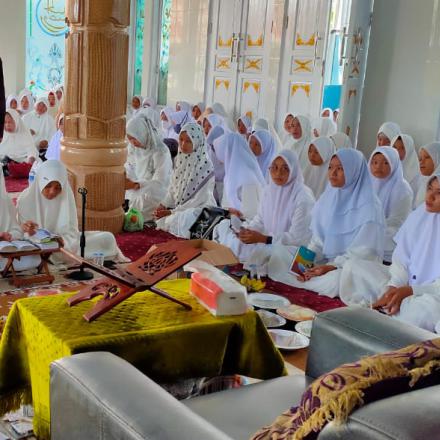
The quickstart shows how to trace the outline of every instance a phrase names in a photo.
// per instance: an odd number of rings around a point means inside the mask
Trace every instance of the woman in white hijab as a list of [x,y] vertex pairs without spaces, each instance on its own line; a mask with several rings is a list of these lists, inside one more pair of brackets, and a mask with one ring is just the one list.
[[[77,212],[73,193],[68,182],[67,171],[63,164],[56,160],[48,160],[39,167],[34,180],[31,184],[19,197],[17,203],[18,219],[24,232],[30,236],[34,235],[38,228],[43,228],[62,237],[65,249],[75,253],[79,253],[79,247],[80,233],[78,229]],[[120,261],[127,261],[117,246],[114,235],[109,232],[86,232],[86,239],[85,258],[91,258],[95,252],[103,252],[105,259],[116,259]],[[60,260],[60,255],[53,254],[53,261]]]
[[250,118],[246,115],[241,115],[237,120],[237,132],[243,136],[247,141],[252,131],[252,122]]
[[[7,241],[20,240],[24,237],[16,218],[17,216],[17,212],[9,196],[6,191],[3,173],[1,171],[0,174],[0,242]],[[13,265],[15,270],[25,270],[36,267],[40,264],[40,257],[36,256],[26,256],[19,259],[20,260],[15,260]],[[0,258],[0,270],[3,270],[7,262],[6,258]]]
[[408,182],[404,179],[401,162],[398,153],[394,148],[386,146],[387,147],[378,147],[372,152],[369,162],[369,168],[372,180],[374,190],[382,204],[384,211],[386,222],[386,226],[384,252],[384,261],[390,263],[395,246],[394,237],[412,210],[413,192]]
[[314,203],[314,199],[309,190],[304,186],[301,172],[296,154],[289,150],[284,150],[271,162],[269,183],[264,190],[257,213],[252,220],[244,223],[240,231],[234,232],[229,226],[231,222],[225,221],[217,227],[214,233],[214,238],[221,243],[231,248],[242,264],[247,262],[254,252],[270,251],[271,244],[281,244],[287,246],[299,246],[307,244],[311,237],[309,226],[311,221],[311,213]]
[[14,110],[17,110],[18,108],[18,100],[16,95],[12,95],[12,94],[8,96],[6,102],[6,109],[10,108]]
[[221,103],[216,102],[211,105],[211,106],[207,107],[206,112],[211,112],[218,115],[222,117],[224,121],[224,126],[230,131],[234,131],[235,129],[234,125],[231,119],[227,113],[224,107]]
[[256,157],[262,173],[265,178],[269,175],[269,168],[276,153],[275,141],[269,131],[265,130],[259,130],[254,132],[250,135],[248,143],[249,147],[252,152]]
[[142,106],[143,108],[148,107],[155,109],[156,107],[156,102],[153,98],[149,97],[145,97],[142,102]]
[[268,120],[265,118],[259,118],[253,123],[252,128],[252,132],[259,130],[265,130],[270,131],[269,124]]
[[152,123],[156,130],[160,130],[161,126],[160,114],[156,109],[155,102],[152,98],[148,98],[143,99],[142,103],[142,107],[136,114],[136,116],[144,115],[144,117],[148,118]]
[[19,105],[18,110],[20,114],[20,115],[24,115],[32,111],[33,109],[34,103],[34,99],[32,93],[29,89],[25,88],[20,93],[18,97],[18,103]]
[[391,141],[394,137],[398,136],[401,132],[400,126],[394,122],[384,122],[380,127],[377,134],[377,146],[391,146]]
[[265,185],[265,180],[256,158],[249,148],[242,136],[237,133],[227,133],[214,142],[214,147],[217,157],[224,165],[225,173],[222,206],[239,216],[250,219],[256,215],[261,195]]
[[425,198],[427,181],[435,174],[440,173],[440,142],[433,142],[421,147],[419,153],[419,159],[420,173],[415,183],[416,187],[413,207],[414,209],[424,202]]
[[412,137],[406,134],[401,134],[394,137],[391,141],[391,146],[395,148],[397,151],[401,160],[403,169],[403,174],[405,179],[410,185],[412,189],[414,194],[417,192],[417,181],[420,175],[419,161],[417,153],[415,149],[414,141]]
[[195,121],[199,121],[199,119],[202,115],[204,112],[206,107],[204,103],[203,102],[199,102],[193,106],[192,109],[191,113],[193,118]]
[[[288,132],[290,135],[287,139],[284,145],[285,148],[295,151],[298,157],[301,168],[304,173],[309,165],[308,156],[308,150],[311,139],[311,125],[309,120],[307,117],[299,115],[295,115],[290,125],[288,125]],[[293,115],[288,114],[285,119],[286,120]],[[288,123],[286,121],[285,128]]]
[[179,137],[179,151],[175,161],[175,166],[166,197],[154,212],[158,229],[162,229],[180,237],[189,238],[190,234],[190,229],[202,211],[204,207],[216,206],[214,195],[215,178],[213,166],[206,152],[204,135],[200,126],[195,123],[188,123],[182,127]]
[[50,90],[47,95],[48,107],[48,112],[55,120],[58,113],[58,101],[56,97],[56,94],[54,90]]
[[27,162],[31,164],[37,159],[39,155],[29,130],[24,124],[17,111],[12,109],[7,109],[5,117],[5,127],[4,136],[0,145],[0,159],[2,160],[7,157],[12,160],[19,163]]
[[330,137],[334,143],[336,150],[340,149],[341,148],[352,148],[353,146],[351,140],[348,135],[342,132],[337,132],[332,135],[330,135]]
[[49,115],[48,110],[49,105],[47,99],[43,97],[39,97],[34,106],[34,111],[30,112],[23,116],[23,122],[31,132],[36,147],[39,151],[47,149],[50,140],[57,130],[54,119]]
[[172,116],[175,111],[170,107],[166,107],[160,111],[160,115],[162,134],[162,139],[174,139],[178,141],[179,135],[174,129],[174,124],[172,120]]
[[321,117],[326,118],[332,118],[333,120],[333,109],[329,107],[325,108],[323,108],[321,112]]
[[127,119],[131,119],[133,117],[142,109],[143,97],[140,95],[134,95],[131,100],[130,104],[128,106],[127,115]]
[[64,115],[62,112],[57,118],[57,131],[52,137],[49,143],[45,156],[48,161],[50,159],[55,160],[60,160],[60,154],[61,146],[60,141],[63,136],[64,132]]
[[331,119],[333,118],[325,117],[321,117],[314,121],[312,128],[313,133],[314,137],[330,136],[336,133],[337,131],[337,127],[336,123]]
[[142,212],[144,220],[148,221],[153,219],[153,211],[165,197],[170,181],[172,170],[172,162],[170,153],[168,148],[162,141],[152,123],[148,118],[141,114],[128,122],[126,131],[129,142],[129,154],[126,165],[126,199],[129,199],[129,208],[135,208]]
[[318,137],[313,140],[309,147],[308,157],[310,165],[306,170],[304,174],[304,179],[305,185],[312,190],[315,198],[318,199],[324,191],[328,183],[328,169],[330,161],[334,154],[335,150],[333,143],[329,137]]
[[58,103],[59,102],[60,104],[62,100],[64,95],[64,86],[63,84],[59,84],[55,86],[54,89]]
[[358,295],[364,295],[364,285],[357,282],[357,274],[368,267],[368,262],[380,266],[383,258],[383,248],[385,225],[385,220],[381,204],[374,192],[365,159],[359,151],[352,149],[339,149],[331,159],[329,169],[329,184],[312,211],[312,239],[308,248],[316,253],[316,266],[304,273],[302,277],[290,273],[290,265],[297,250],[284,247],[276,247],[269,262],[269,275],[272,279],[332,297],[340,296],[344,302],[349,303]]

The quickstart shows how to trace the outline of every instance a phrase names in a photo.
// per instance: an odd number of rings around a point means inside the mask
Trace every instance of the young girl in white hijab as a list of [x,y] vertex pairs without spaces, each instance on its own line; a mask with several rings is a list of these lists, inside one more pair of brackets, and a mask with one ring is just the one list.
[[264,190],[257,213],[252,220],[244,223],[239,233],[235,233],[230,227],[230,223],[227,219],[217,227],[214,233],[214,238],[221,243],[229,247],[243,264],[247,262],[250,256],[255,252],[265,251],[265,247],[271,249],[271,244],[281,244],[287,246],[299,246],[307,244],[311,237],[309,226],[311,221],[311,213],[314,203],[314,199],[309,190],[304,186],[301,172],[296,155],[293,151],[284,150],[271,162],[269,183]]
[[[19,197],[17,203],[18,219],[23,231],[32,237],[38,228],[43,228],[62,237],[65,249],[75,253],[79,253],[80,233],[78,227],[77,212],[73,193],[68,182],[67,171],[63,164],[56,160],[48,160],[39,167],[34,180],[31,184]],[[103,252],[105,259],[116,259],[120,261],[127,261],[117,246],[115,238],[110,232],[86,232],[86,239],[85,258],[91,258],[95,252]],[[54,253],[52,261],[60,261],[60,256]]]
[[243,115],[237,119],[237,132],[243,136],[247,141],[252,131],[252,122],[250,118],[246,115]]
[[321,113],[321,117],[330,118],[334,119],[333,118],[333,109],[329,107],[322,109]]
[[204,103],[203,102],[199,102],[193,106],[192,109],[191,113],[194,120],[195,121],[199,121],[199,119],[202,115],[204,112],[206,107]]
[[18,103],[17,96],[11,94],[11,95],[8,96],[6,102],[6,109],[10,108],[14,110],[17,110],[18,106]]
[[384,122],[380,127],[377,134],[377,146],[391,146],[391,141],[394,137],[398,136],[401,132],[400,126],[394,122]]
[[225,170],[223,194],[222,206],[226,209],[238,216],[250,219],[256,215],[262,193],[265,186],[265,180],[256,158],[249,148],[242,136],[237,133],[227,133],[214,143],[215,152],[218,158],[224,165]]
[[140,95],[134,95],[132,98],[130,103],[128,107],[127,115],[127,119],[130,119],[136,115],[142,108],[143,97]]
[[440,173],[440,142],[433,142],[421,147],[419,153],[419,159],[420,173],[415,184],[416,188],[414,196],[414,201],[413,208],[415,209],[423,203],[425,199],[427,181],[435,174]]
[[215,180],[213,166],[205,150],[205,140],[201,127],[195,123],[190,123],[183,126],[179,136],[179,151],[175,161],[175,166],[166,197],[154,212],[158,229],[162,229],[180,237],[189,238],[190,234],[190,228],[194,223],[204,207],[215,206],[214,191]]
[[330,136],[335,146],[336,150],[340,149],[341,148],[352,148],[353,146],[351,140],[348,135],[342,132],[337,132]]
[[390,263],[395,246],[394,237],[412,210],[413,194],[412,190],[408,182],[404,179],[401,162],[397,151],[391,147],[378,147],[372,152],[369,163],[369,168],[372,180],[374,190],[382,204],[384,211],[386,222],[385,240],[384,249],[384,261]]
[[31,91],[25,88],[20,93],[18,97],[18,102],[19,106],[18,110],[20,114],[20,115],[24,115],[32,111],[33,109],[34,103],[34,99]]
[[[1,171],[0,174],[0,241],[5,241],[20,240],[24,237],[16,218],[17,216],[17,212],[9,196],[6,191],[3,173]],[[25,270],[36,267],[40,264],[40,257],[36,256],[26,256],[19,259],[20,260],[15,260],[13,265],[15,270]],[[0,258],[0,270],[3,270],[7,262],[6,258]]]
[[328,169],[330,161],[334,154],[335,150],[333,143],[329,137],[318,137],[313,140],[309,147],[308,156],[310,164],[304,173],[304,179],[305,185],[312,190],[315,198],[318,199],[324,191],[328,183]]
[[374,192],[365,159],[359,151],[352,149],[339,149],[331,159],[329,169],[329,184],[312,211],[312,240],[307,247],[316,253],[315,267],[305,272],[302,277],[291,274],[290,267],[296,250],[285,247],[276,247],[269,262],[269,276],[274,280],[309,290],[331,297],[341,296],[344,301],[349,301],[352,296],[363,291],[363,286],[356,283],[356,274],[371,261],[376,264],[382,263],[385,225],[385,220],[381,204]]
[[170,107],[166,107],[160,111],[160,115],[162,134],[162,139],[173,139],[178,140],[179,136],[177,132],[174,129],[174,125],[172,119],[172,115],[175,111]]
[[372,306],[398,319],[428,330],[440,333],[440,263],[439,265],[440,255],[440,175],[435,175],[429,179],[426,192],[425,202],[411,213],[395,237],[396,248],[393,254],[392,263],[387,273],[372,273],[371,278],[375,281],[380,297]]
[[29,130],[24,124],[20,116],[16,110],[8,109],[6,111],[5,119],[4,136],[0,145],[0,159],[2,160],[8,158],[16,162],[21,163],[27,162],[31,164],[38,158],[39,154],[35,147],[34,142]]
[[275,155],[276,151],[275,141],[269,131],[265,130],[259,130],[252,133],[249,137],[248,143],[249,147],[252,152],[256,157],[262,173],[265,178],[269,175],[269,167]]
[[135,208],[142,212],[145,221],[153,220],[153,211],[165,197],[170,181],[172,170],[172,162],[170,153],[168,148],[161,140],[151,121],[141,114],[128,122],[126,131],[129,142],[129,154],[126,166],[127,177],[126,180],[126,199],[128,199],[130,208]]
[[417,182],[420,175],[419,161],[417,153],[415,149],[413,138],[406,134],[401,134],[394,137],[391,141],[391,146],[397,150],[400,159],[402,163],[404,177],[411,187],[414,194],[417,192]]
[[288,122],[292,116],[292,114],[288,114],[285,119],[285,128],[290,135],[287,139],[284,145],[285,148],[295,151],[298,157],[301,168],[304,173],[309,165],[308,156],[308,150],[311,139],[311,125],[309,120],[307,117],[299,115],[294,116],[290,123]]
[[49,105],[47,99],[43,97],[39,97],[34,106],[34,111],[30,112],[23,116],[23,121],[29,130],[30,130],[33,137],[35,146],[39,151],[47,149],[50,140],[56,131],[56,127],[54,119],[49,115],[48,110]]
[[49,143],[45,156],[48,161],[50,159],[55,160],[60,160],[60,154],[61,146],[60,142],[64,132],[64,115],[62,112],[57,118],[57,131],[52,137]]
[[56,94],[54,90],[50,90],[47,95],[48,107],[48,114],[54,118],[55,120],[58,112],[58,102],[56,96]]

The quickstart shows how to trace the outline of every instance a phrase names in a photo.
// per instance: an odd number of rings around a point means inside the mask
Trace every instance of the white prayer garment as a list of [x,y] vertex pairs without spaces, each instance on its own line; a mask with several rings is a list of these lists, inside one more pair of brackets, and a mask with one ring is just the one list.
[[330,136],[330,137],[333,141],[336,149],[345,148],[352,148],[353,146],[350,138],[344,133],[341,132],[337,132]]
[[[174,112],[174,110],[170,107],[165,107],[165,108],[161,110],[160,114],[161,116],[161,120],[162,138],[165,139],[169,138],[173,139],[178,140],[179,136],[177,132],[174,129],[174,124],[172,120],[172,116]],[[163,118],[164,116],[166,119],[165,121]]]
[[45,156],[46,159],[60,160],[61,145],[60,142],[63,136],[63,132],[60,127],[64,120],[64,114],[62,113],[58,116],[57,123],[57,131],[52,137],[49,143]]
[[[298,138],[293,137],[290,132],[284,145],[285,148],[295,151],[298,157],[303,174],[310,165],[308,158],[308,150],[311,140],[311,125],[309,120],[306,116],[298,115],[294,115],[294,119],[298,122],[301,128],[301,134]],[[286,118],[291,114],[289,113]]]
[[268,176],[270,163],[271,164],[276,153],[276,148],[275,141],[270,132],[266,130],[258,130],[253,132],[248,141],[249,147],[252,150],[251,146],[255,139],[260,146],[261,152],[259,155],[256,155],[257,161],[260,167],[262,173],[265,178]]
[[[36,148],[39,149],[40,147],[40,143],[43,141],[49,142],[56,131],[56,127],[54,119],[49,115],[48,110],[49,105],[47,99],[43,97],[39,97],[34,106],[34,110],[31,112],[23,116],[23,122],[31,132],[34,132],[33,137]],[[38,105],[42,103],[45,107],[44,113],[39,113],[37,110]]]
[[401,132],[400,126],[397,123],[393,122],[384,122],[380,127],[377,134],[378,139],[381,134],[386,136],[387,140],[387,145],[391,145],[391,141],[394,137],[398,136]]
[[[20,114],[22,116],[32,111],[33,111],[34,103],[34,99],[32,93],[29,89],[25,88],[20,93],[18,97],[18,110]],[[29,104],[27,108],[24,108],[23,105],[22,101],[24,97],[26,97],[28,101]]]

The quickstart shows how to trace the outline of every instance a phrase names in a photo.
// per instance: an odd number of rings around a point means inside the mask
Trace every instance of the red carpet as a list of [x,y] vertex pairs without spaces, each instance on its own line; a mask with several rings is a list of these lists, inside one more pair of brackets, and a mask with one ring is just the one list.
[[15,178],[8,176],[6,177],[5,178],[5,183],[6,191],[9,192],[21,192],[27,188],[28,186],[28,179],[26,178]]

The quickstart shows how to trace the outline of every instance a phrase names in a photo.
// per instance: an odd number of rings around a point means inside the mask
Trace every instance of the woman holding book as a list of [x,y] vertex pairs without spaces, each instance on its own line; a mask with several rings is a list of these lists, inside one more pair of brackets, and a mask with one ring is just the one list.
[[[68,182],[67,171],[64,165],[56,160],[47,160],[38,169],[34,181],[20,196],[17,201],[18,219],[22,229],[31,239],[38,229],[43,228],[61,237],[64,244],[64,248],[74,253],[80,253],[79,245],[80,233],[78,228],[77,213],[73,192]],[[103,253],[105,259],[123,261],[127,261],[117,246],[114,235],[109,232],[86,232],[86,239],[85,258],[92,258],[94,253],[98,252]],[[60,260],[59,255],[53,254],[53,261]]]

